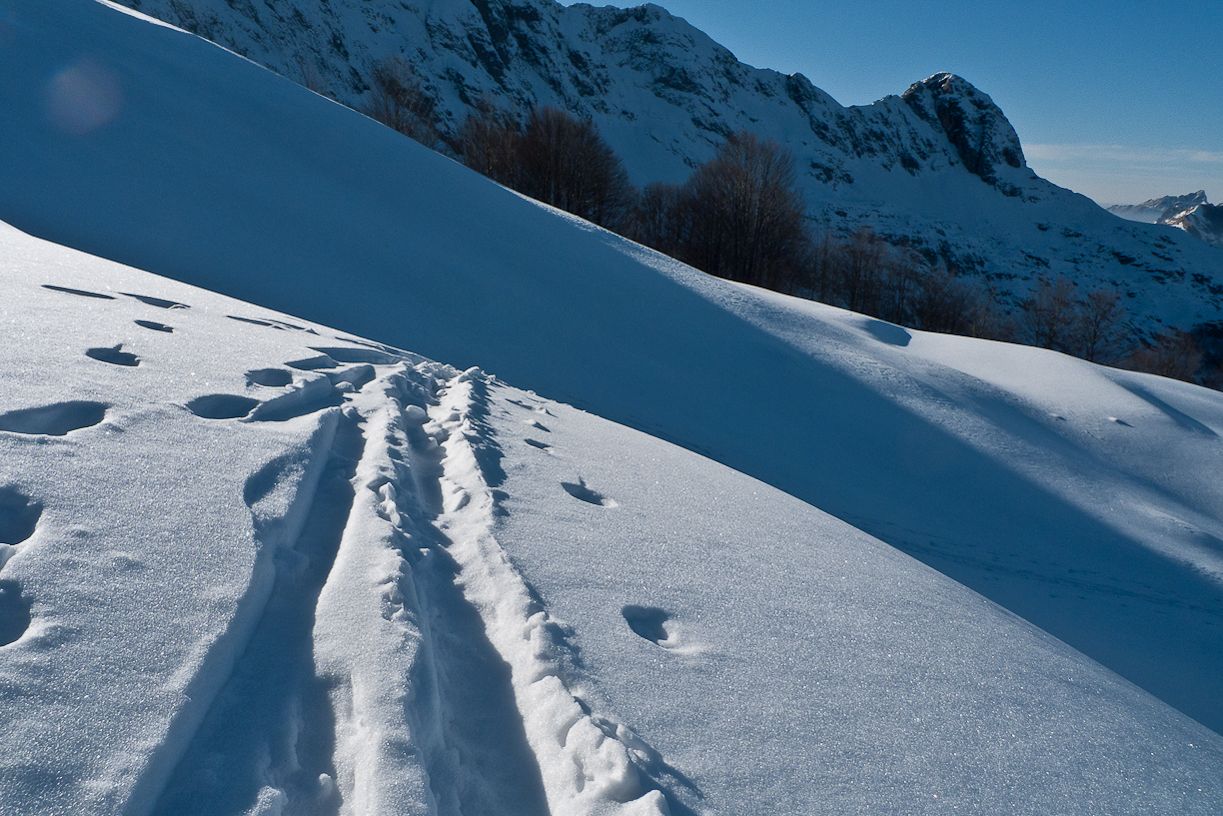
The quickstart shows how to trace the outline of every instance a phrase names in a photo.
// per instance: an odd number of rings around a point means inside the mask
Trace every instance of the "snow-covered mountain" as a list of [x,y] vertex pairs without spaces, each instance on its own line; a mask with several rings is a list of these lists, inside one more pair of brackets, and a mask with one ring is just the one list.
[[1202,203],[1180,212],[1176,213],[1163,222],[1168,225],[1176,227],[1190,235],[1216,247],[1223,248],[1223,205],[1214,205]]
[[1128,220],[1151,224],[1166,223],[1166,219],[1197,206],[1208,203],[1207,194],[1203,189],[1193,193],[1176,196],[1165,196],[1148,200],[1140,204],[1130,205],[1113,205],[1106,208],[1112,213]]
[[711,278],[585,223],[506,191],[449,160],[198,38],[103,2],[38,0],[0,17],[0,222],[0,245],[0,320],[10,339],[0,378],[0,805],[2,813],[278,813],[765,814],[797,812],[1217,814],[1223,805],[1223,514],[1223,395],[1196,386],[1100,367],[1044,350],[916,332],[855,314]]
[[1083,288],[1116,288],[1140,333],[1212,322],[1223,317],[1223,252],[1176,233],[1116,220],[1091,201],[1039,178],[1027,167],[1019,137],[990,97],[955,75],[939,74],[868,106],[844,107],[803,77],[748,67],[696,28],[653,4],[630,9],[561,4],[553,0],[341,0],[319,3],[288,0],[264,4],[227,0],[123,0],[129,5],[206,37],[354,107],[364,104],[375,65],[393,55],[405,58],[436,102],[443,133],[453,133],[476,104],[484,100],[520,113],[533,105],[553,105],[593,119],[638,183],[681,180],[731,132],[746,129],[781,142],[794,152],[813,218],[835,232],[866,226],[966,272],[986,275],[996,291],[1013,305],[1039,277],[1068,276]]
[[1110,212],[1129,220],[1175,227],[1189,235],[1215,247],[1223,248],[1223,206],[1210,204],[1204,190],[1180,196],[1168,196],[1150,200],[1138,205],[1116,205],[1108,208]]

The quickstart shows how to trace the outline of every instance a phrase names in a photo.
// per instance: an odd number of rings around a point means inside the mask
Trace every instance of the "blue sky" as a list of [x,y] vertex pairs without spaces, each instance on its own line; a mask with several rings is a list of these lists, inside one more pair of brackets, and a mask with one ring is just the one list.
[[1158,195],[1206,189],[1214,202],[1223,201],[1223,0],[1160,3],[1153,0],[1030,0],[1026,2],[882,0],[661,0],[658,4],[689,20],[750,64],[804,74],[844,104],[861,104],[904,89],[913,81],[944,69],[960,74],[994,97],[1017,128],[1033,167],[1045,177],[1107,203],[1138,201]]

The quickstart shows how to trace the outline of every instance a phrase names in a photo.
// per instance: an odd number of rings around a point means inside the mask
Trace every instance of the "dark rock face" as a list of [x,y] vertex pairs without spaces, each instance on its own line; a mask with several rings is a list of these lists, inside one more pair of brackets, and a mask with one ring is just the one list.
[[993,186],[999,183],[997,169],[1001,163],[1015,169],[1027,167],[1018,135],[1001,110],[991,99],[964,79],[950,73],[940,73],[911,86],[901,97],[924,120],[939,127],[953,146],[967,170]]

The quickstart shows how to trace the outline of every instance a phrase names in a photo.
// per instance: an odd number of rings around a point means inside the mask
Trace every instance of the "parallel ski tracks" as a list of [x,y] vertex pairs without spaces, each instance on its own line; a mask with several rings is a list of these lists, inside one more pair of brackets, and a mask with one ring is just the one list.
[[[347,404],[322,415],[336,430],[313,455],[327,460],[315,485],[302,478],[287,517],[263,530],[294,528],[291,540],[273,542],[275,578],[244,647],[153,806],[153,813],[434,814],[441,816],[630,814],[667,815],[667,801],[609,721],[595,716],[571,691],[562,668],[563,638],[495,538],[496,497],[487,474],[500,475],[499,452],[487,423],[489,382],[476,370],[460,373],[435,363],[406,361],[378,367],[378,378]],[[284,472],[257,474],[259,494],[273,492]]]

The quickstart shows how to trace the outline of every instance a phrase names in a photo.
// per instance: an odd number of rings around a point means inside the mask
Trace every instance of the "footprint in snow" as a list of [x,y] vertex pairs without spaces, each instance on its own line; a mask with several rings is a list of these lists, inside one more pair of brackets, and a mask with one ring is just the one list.
[[525,438],[524,440],[525,444],[540,450],[549,450],[552,446],[547,443],[530,438]]
[[678,630],[670,613],[662,608],[646,606],[626,605],[621,610],[623,616],[630,629],[640,637],[663,648],[673,648],[679,645]]
[[205,419],[236,419],[245,417],[259,405],[259,400],[243,396],[222,394],[212,394],[197,397],[189,401],[185,406],[195,415]]
[[[19,545],[33,535],[42,513],[42,505],[14,487],[1,487],[0,492],[0,569],[17,550]],[[18,640],[28,629],[31,622],[31,602],[22,595],[20,584],[10,580],[0,580],[0,648]]]
[[318,333],[306,327],[286,321],[271,318],[267,318],[268,321],[284,328],[299,331],[314,333]]
[[43,510],[43,505],[13,486],[0,487],[0,544],[14,547],[24,542],[34,533]]
[[139,326],[154,331],[164,333],[173,333],[173,327],[154,321],[138,319],[133,322]]
[[32,620],[31,611],[32,605],[29,599],[23,596],[20,584],[10,580],[0,580],[0,649],[20,639],[28,629]]
[[245,375],[248,384],[269,387],[284,387],[292,383],[293,375],[289,370],[277,368],[263,368],[247,371]]
[[[318,375],[302,382],[299,386],[280,393],[265,400],[234,394],[209,394],[196,397],[187,402],[185,407],[198,417],[210,420],[247,420],[255,422],[281,422],[291,420],[329,408],[342,405],[348,394],[355,393],[365,381],[360,371],[341,372],[334,381],[331,376]],[[247,384],[281,386],[290,385],[293,379],[289,371],[274,369],[255,369],[247,373]],[[343,379],[345,372],[349,378]]]
[[583,479],[579,478],[578,483],[565,482],[561,483],[562,488],[571,496],[584,502],[598,506],[609,507],[617,507],[618,505],[615,501],[588,487]]
[[507,398],[506,402],[522,409],[549,416],[555,416],[551,411],[542,404],[530,405],[521,400],[513,398]]
[[111,300],[116,299],[112,295],[77,289],[49,284],[42,284],[43,288],[53,291],[85,297],[89,298]]
[[285,365],[291,368],[304,371],[312,371],[324,369],[333,369],[338,367],[338,363],[334,359],[327,355],[319,355],[313,357],[305,358],[286,362]]
[[110,406],[104,403],[91,401],[67,401],[48,405],[16,410],[0,414],[0,431],[33,435],[63,436],[73,431],[93,426],[102,422]]
[[140,363],[140,358],[134,354],[122,351],[122,343],[112,347],[98,347],[87,349],[85,353],[87,357],[110,364],[128,367],[137,367]]
[[316,351],[334,361],[351,364],[361,363],[379,365],[392,365],[401,361],[403,357],[380,349],[369,347],[323,347],[311,347],[311,350]]
[[147,305],[164,309],[186,309],[191,308],[186,304],[171,300],[150,296],[133,293],[125,292],[124,295]]
[[326,377],[331,381],[332,385],[338,388],[346,388],[353,392],[359,392],[367,385],[376,379],[377,374],[372,364],[357,364],[345,369],[333,372],[324,372]]
[[257,319],[234,315],[226,315],[229,319],[248,324],[271,328],[282,331],[285,330],[283,326],[279,326],[265,320]]

